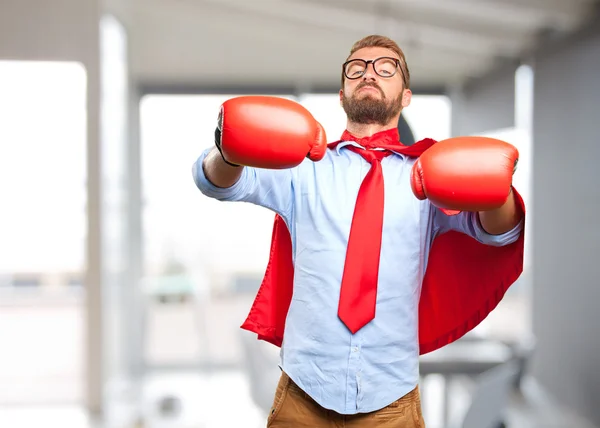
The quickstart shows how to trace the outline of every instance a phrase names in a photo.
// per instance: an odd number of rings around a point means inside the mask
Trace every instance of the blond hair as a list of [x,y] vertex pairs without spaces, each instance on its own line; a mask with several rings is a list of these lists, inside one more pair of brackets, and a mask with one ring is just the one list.
[[[410,74],[403,51],[393,40],[387,37],[379,35],[369,35],[354,43],[346,60],[346,61],[357,51],[364,48],[377,47],[385,48],[390,50],[397,54],[400,61],[400,67],[402,72],[405,89],[410,88]],[[343,88],[345,77],[342,70],[341,79],[341,87]]]

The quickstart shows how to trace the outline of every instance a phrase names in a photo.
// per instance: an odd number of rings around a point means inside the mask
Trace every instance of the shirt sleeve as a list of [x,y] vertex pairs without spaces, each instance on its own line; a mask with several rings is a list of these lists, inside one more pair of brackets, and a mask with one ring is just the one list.
[[292,210],[293,192],[293,185],[292,181],[294,169],[263,169],[248,167],[244,167],[240,179],[233,185],[227,188],[217,187],[208,180],[203,170],[202,163],[211,149],[209,148],[203,152],[193,165],[192,173],[195,184],[204,195],[222,201],[237,201],[246,202],[265,207],[288,219]]
[[508,245],[517,241],[523,228],[523,219],[513,229],[505,233],[497,235],[490,234],[483,229],[477,212],[462,212],[456,215],[447,215],[437,208],[432,206],[433,213],[433,222],[434,236],[451,230],[463,233],[475,239],[483,244],[493,246],[503,246]]

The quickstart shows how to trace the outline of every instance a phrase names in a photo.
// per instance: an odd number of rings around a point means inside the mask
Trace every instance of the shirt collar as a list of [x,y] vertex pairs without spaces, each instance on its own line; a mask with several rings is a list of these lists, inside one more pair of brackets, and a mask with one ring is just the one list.
[[403,147],[400,141],[399,132],[397,128],[393,128],[382,131],[376,133],[371,136],[360,138],[356,137],[346,130],[343,132],[340,140],[329,144],[329,148],[335,148],[337,154],[340,154],[340,149],[348,145],[352,145],[359,148],[377,150],[383,150],[385,149],[379,146],[384,146],[389,150],[398,155],[404,157],[404,155],[394,150],[393,146]]

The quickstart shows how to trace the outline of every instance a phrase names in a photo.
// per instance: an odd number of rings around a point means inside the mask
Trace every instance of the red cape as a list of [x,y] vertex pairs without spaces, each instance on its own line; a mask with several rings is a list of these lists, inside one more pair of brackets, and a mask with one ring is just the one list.
[[[437,236],[433,241],[423,282],[419,306],[419,338],[420,354],[426,354],[453,342],[477,326],[499,303],[510,286],[518,279],[523,269],[524,247],[524,228],[517,241],[509,245],[500,247],[487,246],[464,234],[452,231]],[[277,214],[274,223],[269,262],[262,282],[248,316],[241,328],[257,333],[258,338],[280,347],[282,343],[286,318],[292,296],[294,269],[292,258],[292,246],[290,233],[283,219]],[[525,204],[517,191],[513,189],[517,202],[525,215]],[[422,153],[413,153],[414,157]],[[449,215],[457,213],[448,211]]]

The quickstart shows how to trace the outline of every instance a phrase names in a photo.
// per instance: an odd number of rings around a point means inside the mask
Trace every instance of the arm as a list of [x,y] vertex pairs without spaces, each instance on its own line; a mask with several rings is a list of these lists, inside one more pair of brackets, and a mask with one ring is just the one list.
[[232,166],[226,163],[223,159],[217,148],[215,147],[207,154],[202,163],[203,171],[208,181],[217,187],[224,188],[228,188],[234,185],[241,177],[244,166]]
[[215,148],[204,151],[193,167],[194,180],[198,188],[206,195],[219,200],[251,202],[271,209],[285,216],[292,203],[292,180],[294,168],[308,158],[314,161],[320,160],[324,156],[326,147],[326,138],[323,128],[304,107],[292,101],[274,97],[257,97],[249,96],[230,99],[222,105],[215,133]]
[[[247,202],[268,208],[287,218],[290,212],[293,198],[293,187],[292,183],[296,168],[274,170],[249,167],[233,167],[224,163],[217,149],[206,149],[194,164],[192,171],[194,181],[199,190],[206,196],[222,201],[234,201]],[[212,178],[207,171],[213,169]]]
[[[518,151],[511,145],[500,140],[478,137],[456,137],[436,144],[426,151],[414,164],[412,173],[411,184],[414,194],[420,199],[428,199],[434,208],[434,218],[433,225],[435,233],[442,233],[449,230],[455,230],[468,234],[483,243],[494,245],[504,245],[517,239],[522,228],[523,214],[517,204],[512,189],[512,177],[518,157]],[[457,215],[446,215],[441,209],[463,211]]]
[[456,231],[467,235],[486,245],[497,246],[501,246],[508,245],[517,241],[523,228],[523,222],[520,220],[511,228],[499,233],[492,234],[485,228],[480,220],[480,213],[464,211],[454,215],[448,215],[435,206],[431,206],[433,219],[432,224],[434,237],[449,231]]
[[511,187],[511,191],[507,200],[501,207],[495,209],[484,211],[479,211],[479,220],[483,229],[488,233],[492,235],[499,235],[508,232],[516,227],[520,223],[523,216],[523,212],[516,203],[514,194]]

